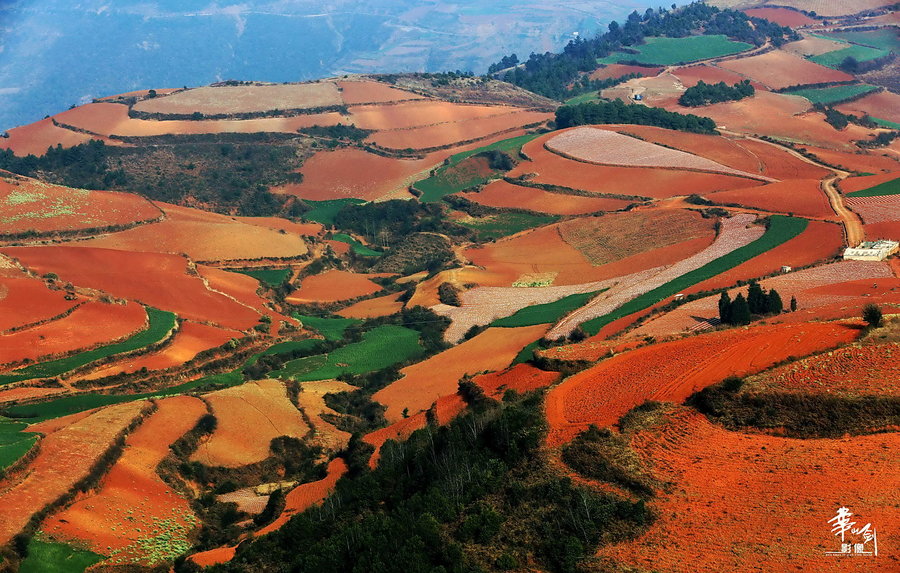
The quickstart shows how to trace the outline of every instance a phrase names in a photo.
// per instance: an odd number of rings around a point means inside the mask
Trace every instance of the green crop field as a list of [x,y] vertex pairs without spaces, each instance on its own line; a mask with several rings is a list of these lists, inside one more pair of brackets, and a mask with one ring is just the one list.
[[148,328],[121,342],[105,346],[64,358],[40,363],[16,370],[10,374],[0,375],[0,385],[27,379],[54,377],[97,360],[118,354],[132,351],[160,341],[175,327],[175,314],[147,307],[148,323]]
[[317,355],[288,362],[282,370],[271,372],[272,377],[289,378],[300,381],[320,380],[334,378],[344,373],[361,374],[380,370],[422,354],[423,350],[419,343],[419,332],[404,327],[393,325],[383,325],[366,332],[360,342],[355,342],[339,348],[325,355]]
[[883,57],[889,54],[889,50],[881,49],[858,45],[851,45],[846,48],[810,57],[809,59],[814,62],[837,70],[847,57],[851,57],[855,59],[859,62],[863,62]]
[[563,105],[575,105],[583,103],[594,102],[601,100],[597,91],[591,91],[586,93],[576,96],[565,101]]
[[4,471],[17,460],[30,450],[37,439],[35,434],[22,431],[27,427],[27,424],[5,418],[0,415],[0,476],[2,476]]
[[820,36],[837,40],[891,51],[900,52],[900,39],[898,39],[896,29],[880,29],[865,31],[849,31],[825,33]]
[[616,52],[604,58],[597,59],[597,64],[608,64],[626,61],[636,61],[644,64],[669,65],[692,62],[729,55],[752,49],[752,45],[742,42],[737,42],[730,40],[724,35],[700,35],[681,38],[655,37],[645,38],[645,44],[631,47],[639,54]]
[[589,320],[581,325],[582,329],[590,335],[595,335],[606,325],[616,320],[647,308],[689,287],[727,271],[748,260],[770,250],[802,233],[808,225],[808,221],[804,219],[772,214],[770,218],[770,226],[762,237],[754,241],[679,277],[628,302],[606,315]]
[[479,153],[496,149],[516,156],[524,144],[536,138],[540,134],[527,134],[499,141],[470,151],[458,153],[448,158],[446,164],[437,169],[435,175],[414,184],[414,187],[422,193],[419,201],[426,202],[435,202],[441,200],[444,196],[459,192],[483,183],[487,182],[490,178],[474,173],[468,174],[456,172],[451,178],[449,169],[457,167],[464,160]]
[[892,129],[900,130],[900,123],[898,123],[870,116],[873,121],[880,126]]
[[527,213],[509,212],[501,212],[481,218],[457,222],[461,225],[472,229],[476,232],[478,240],[486,240],[497,239],[529,229],[553,223],[559,220],[559,216]]
[[900,178],[894,179],[866,189],[846,194],[849,197],[867,197],[891,195],[900,195]]
[[294,317],[301,321],[304,327],[313,329],[318,332],[327,340],[341,340],[347,327],[360,322],[358,319],[335,317],[334,318],[326,317],[310,316],[298,314],[294,314]]
[[489,325],[492,327],[514,327],[529,326],[556,322],[572,311],[583,306],[592,298],[603,291],[592,292],[570,295],[550,303],[535,305],[521,309],[509,317],[499,318]]
[[267,269],[263,270],[247,269],[235,269],[234,272],[252,277],[264,284],[274,288],[282,284],[291,274],[291,269],[287,268],[283,269]]
[[19,569],[19,573],[82,573],[90,566],[103,560],[104,556],[89,551],[77,549],[65,543],[55,543],[32,538],[29,542],[27,549],[27,556],[22,562]]
[[528,362],[534,358],[534,352],[539,346],[539,340],[536,340],[523,348],[517,355],[512,362],[511,366],[522,363]]
[[342,199],[326,200],[321,201],[305,200],[303,201],[313,208],[302,215],[307,220],[321,223],[325,225],[333,225],[335,216],[341,208],[347,205],[358,204],[364,204],[366,201],[354,198],[346,198]]
[[343,242],[349,244],[353,252],[362,256],[379,256],[383,254],[382,252],[371,249],[349,235],[344,233],[335,233],[331,236],[333,240]]
[[827,105],[844,101],[879,89],[879,87],[865,84],[857,84],[855,85],[847,85],[824,88],[800,89],[783,92],[792,95],[796,95],[804,97],[814,104],[819,103]]

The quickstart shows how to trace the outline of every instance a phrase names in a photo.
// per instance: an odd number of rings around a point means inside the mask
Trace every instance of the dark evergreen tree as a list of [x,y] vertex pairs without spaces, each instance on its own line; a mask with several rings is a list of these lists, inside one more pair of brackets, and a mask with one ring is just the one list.
[[766,296],[766,312],[769,314],[780,314],[783,310],[783,303],[781,297],[775,289],[771,289]]
[[731,310],[732,324],[737,325],[745,325],[750,323],[751,319],[751,312],[747,301],[744,297],[742,293],[739,293],[734,300],[731,306]]
[[718,303],[719,315],[720,319],[723,324],[732,324],[732,302],[726,290],[721,293],[721,295]]
[[765,314],[767,310],[767,303],[765,290],[760,286],[758,282],[754,281],[750,283],[746,300],[749,308],[749,310],[752,315]]
[[881,311],[877,305],[870,303],[863,308],[862,316],[863,320],[867,322],[870,327],[874,327],[876,328],[881,326],[883,316]]
[[790,308],[791,312],[792,312],[796,311],[798,307],[798,303],[796,297],[792,295],[790,302]]

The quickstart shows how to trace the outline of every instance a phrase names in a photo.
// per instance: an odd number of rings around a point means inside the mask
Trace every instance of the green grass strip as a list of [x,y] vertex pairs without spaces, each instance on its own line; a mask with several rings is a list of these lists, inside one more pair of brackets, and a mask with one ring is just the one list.
[[312,209],[303,214],[303,218],[307,220],[317,222],[326,225],[334,225],[334,218],[339,211],[346,205],[362,204],[367,202],[361,199],[351,198],[345,198],[341,199],[326,200],[320,201],[304,200],[305,203],[312,207]]
[[664,66],[697,61],[734,54],[754,48],[749,43],[730,41],[725,35],[698,35],[681,38],[655,37],[645,38],[645,44],[630,47],[638,52],[637,54],[615,52],[604,58],[597,59],[598,64],[609,64],[627,61],[636,61],[644,64],[659,65]]
[[595,335],[605,326],[616,320],[645,309],[685,289],[729,270],[744,262],[768,251],[797,236],[805,230],[808,224],[806,219],[777,215],[771,215],[769,227],[763,236],[749,244],[735,250],[648,292],[635,298],[609,313],[581,324],[581,328],[590,335]]
[[291,269],[286,268],[284,269],[271,269],[265,270],[243,269],[236,269],[232,271],[241,274],[249,276],[270,287],[277,287],[284,283],[291,274]]
[[317,355],[288,362],[282,370],[271,372],[272,377],[288,378],[300,381],[309,381],[335,378],[342,374],[363,374],[380,370],[415,357],[425,352],[419,343],[419,332],[397,325],[382,325],[365,333],[361,341],[341,347],[325,355]]
[[512,362],[511,366],[522,363],[528,362],[534,358],[534,352],[539,346],[539,340],[536,340],[523,348],[516,356]]
[[868,197],[879,196],[896,195],[900,194],[900,178],[897,178],[866,189],[846,194],[849,197]]
[[517,327],[537,325],[557,322],[567,314],[584,305],[592,298],[603,291],[593,291],[595,292],[573,294],[553,302],[526,307],[507,317],[498,319],[491,323],[490,327]]
[[817,36],[839,41],[848,42],[885,50],[892,50],[896,52],[900,52],[900,42],[895,28],[889,28],[865,31],[849,31],[825,33]]
[[796,95],[801,96],[807,99],[812,103],[830,104],[839,102],[859,96],[879,89],[879,87],[865,84],[851,85],[837,86],[825,88],[811,88],[792,90],[784,93],[791,95]]
[[865,62],[886,56],[891,52],[888,50],[875,48],[866,46],[857,45],[853,45],[846,48],[810,57],[809,60],[824,66],[835,69],[839,68],[846,58],[851,57],[855,59],[859,62]]
[[484,240],[497,239],[518,233],[527,229],[539,227],[559,221],[560,216],[539,214],[510,212],[500,212],[484,218],[463,222],[457,222],[461,225],[472,229],[476,232],[478,240]]
[[890,121],[875,117],[869,117],[877,124],[883,127],[886,127],[892,129],[896,129],[900,130],[900,123]]
[[88,567],[103,560],[104,556],[89,551],[77,549],[68,544],[48,542],[33,538],[29,542],[27,550],[27,556],[22,562],[19,569],[19,573],[83,573]]
[[331,236],[333,240],[343,242],[349,244],[353,252],[361,256],[371,256],[375,257],[380,256],[384,253],[371,249],[349,235],[344,233],[335,233]]
[[300,320],[305,328],[310,328],[318,332],[327,340],[335,341],[343,338],[345,330],[350,326],[362,322],[358,319],[334,317],[323,317],[295,314],[292,316]]
[[22,431],[27,427],[27,424],[5,418],[0,415],[0,474],[29,451],[37,439],[37,434]]
[[0,375],[0,385],[28,379],[54,377],[90,363],[114,355],[139,349],[160,341],[175,327],[176,314],[147,307],[146,311],[148,316],[148,328],[121,342],[105,346],[68,357],[36,364],[17,370],[10,374]]

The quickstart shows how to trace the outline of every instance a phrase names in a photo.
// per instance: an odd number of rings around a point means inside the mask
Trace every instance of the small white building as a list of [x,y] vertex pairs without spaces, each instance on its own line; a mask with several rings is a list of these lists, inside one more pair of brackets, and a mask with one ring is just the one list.
[[900,243],[890,240],[882,239],[874,241],[867,241],[862,243],[856,247],[850,247],[844,250],[843,259],[848,260],[881,261],[896,253],[900,250]]

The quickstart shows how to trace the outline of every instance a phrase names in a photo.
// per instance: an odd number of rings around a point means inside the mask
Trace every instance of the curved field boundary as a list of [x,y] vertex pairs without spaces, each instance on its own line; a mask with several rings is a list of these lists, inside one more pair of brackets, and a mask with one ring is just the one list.
[[[628,301],[611,309],[607,313],[581,322],[581,327],[588,333],[595,336],[602,327],[616,320],[645,309],[695,284],[724,272],[789,240],[803,232],[808,224],[808,220],[778,215],[772,215],[770,219],[770,226],[761,237],[748,244],[738,246],[701,266],[647,291]],[[557,325],[548,336],[559,336],[567,334],[578,324],[570,318]]]
[[584,305],[602,291],[594,291],[592,292],[572,294],[554,302],[526,307],[505,318],[498,319],[491,323],[490,327],[504,327],[508,328],[553,323],[557,321],[567,314]]
[[148,319],[148,328],[121,342],[109,345],[67,357],[37,364],[20,369],[8,374],[0,375],[0,385],[36,378],[47,378],[56,376],[88,364],[114,355],[133,351],[159,342],[168,336],[176,327],[176,315],[170,312],[158,310],[151,307],[146,307]]
[[0,479],[2,479],[6,472],[19,460],[33,448],[38,439],[36,434],[23,431],[27,426],[27,424],[6,418],[0,416]]
[[844,196],[849,197],[868,197],[894,195],[900,195],[900,178],[894,179],[869,188],[854,192],[848,193]]
[[831,105],[848,102],[883,89],[882,87],[863,84],[857,84],[813,89],[799,89],[786,91],[782,92],[788,95],[802,96],[814,104],[818,103],[826,105]]

